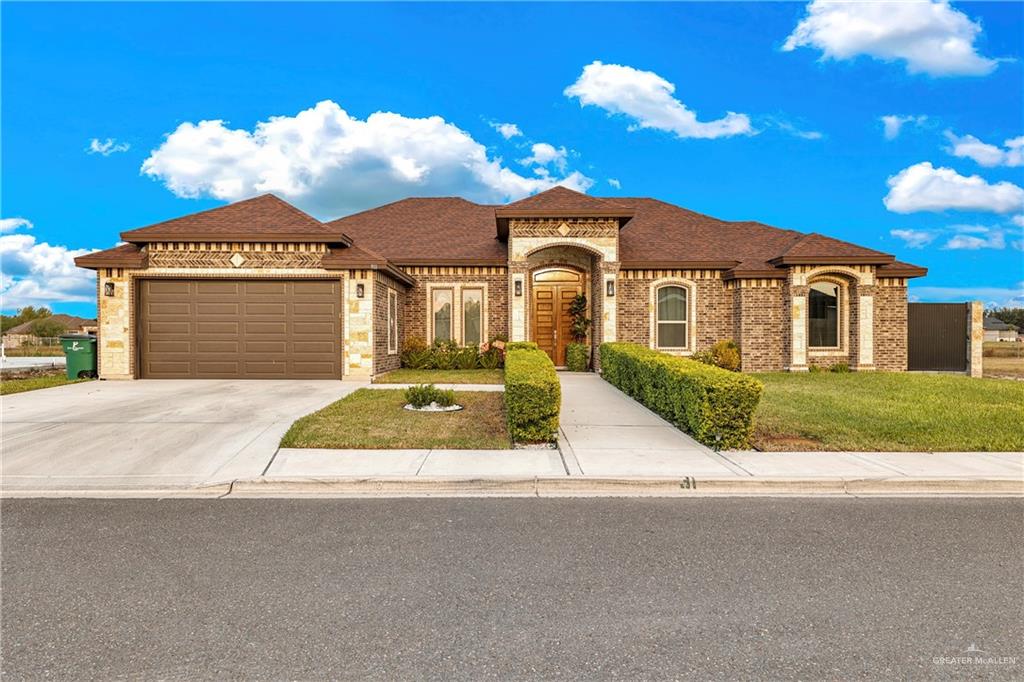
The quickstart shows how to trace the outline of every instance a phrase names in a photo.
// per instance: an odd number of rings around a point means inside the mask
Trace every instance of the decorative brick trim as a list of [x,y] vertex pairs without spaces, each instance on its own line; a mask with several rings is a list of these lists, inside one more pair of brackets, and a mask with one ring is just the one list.
[[[686,355],[692,354],[695,348],[697,335],[697,312],[698,306],[697,285],[694,280],[678,277],[664,277],[649,283],[649,314],[650,322],[649,347],[669,354]],[[687,295],[686,345],[682,348],[659,348],[657,344],[657,290],[667,286],[676,286],[686,289]]]
[[142,248],[151,252],[214,252],[223,251],[249,253],[318,253],[322,254],[327,252],[327,244],[319,243],[246,242],[153,242]]
[[641,280],[646,279],[679,278],[691,280],[702,279],[721,279],[723,273],[719,270],[703,269],[628,269],[630,270],[619,270],[619,279],[637,279]]
[[413,276],[419,275],[440,276],[469,276],[492,275],[503,275],[507,273],[507,266],[409,266],[402,268],[406,273]]
[[798,265],[791,267],[790,278],[793,285],[805,285],[812,279],[825,274],[838,274],[847,276],[862,285],[875,285],[874,265],[852,265],[848,266],[840,265]]
[[785,286],[785,280],[774,278],[753,278],[749,279],[742,279],[726,280],[724,283],[726,291],[727,290],[762,288],[781,288]]

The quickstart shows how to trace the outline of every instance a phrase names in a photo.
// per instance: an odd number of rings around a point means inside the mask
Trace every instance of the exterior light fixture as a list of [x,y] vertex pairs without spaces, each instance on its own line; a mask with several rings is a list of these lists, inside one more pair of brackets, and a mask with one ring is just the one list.
[[522,280],[517,279],[514,283],[514,296],[519,297],[523,295],[523,284]]
[[608,280],[606,283],[606,295],[609,297],[615,297],[615,284],[614,280]]
[[104,285],[104,296],[111,297],[115,295],[115,284],[112,282],[106,282]]
[[356,297],[362,299],[365,295],[365,287],[363,283],[356,283]]

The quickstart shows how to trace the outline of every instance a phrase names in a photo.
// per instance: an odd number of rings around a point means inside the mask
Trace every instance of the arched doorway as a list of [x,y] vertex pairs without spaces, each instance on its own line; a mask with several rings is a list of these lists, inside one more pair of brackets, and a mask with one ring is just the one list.
[[569,310],[573,300],[577,295],[585,293],[585,278],[582,272],[566,267],[559,266],[545,268],[534,271],[531,282],[531,339],[550,356],[556,366],[561,367],[566,366],[566,351],[568,344],[572,341],[571,334],[572,319]]

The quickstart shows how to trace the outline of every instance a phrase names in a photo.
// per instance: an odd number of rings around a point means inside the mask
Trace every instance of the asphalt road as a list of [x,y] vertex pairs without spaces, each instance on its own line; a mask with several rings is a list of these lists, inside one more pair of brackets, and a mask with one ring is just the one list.
[[334,500],[114,501],[9,500],[2,502],[2,672],[5,679],[556,679],[810,679],[966,677],[1024,678],[1024,503],[1019,500],[966,499],[702,499],[471,500]]

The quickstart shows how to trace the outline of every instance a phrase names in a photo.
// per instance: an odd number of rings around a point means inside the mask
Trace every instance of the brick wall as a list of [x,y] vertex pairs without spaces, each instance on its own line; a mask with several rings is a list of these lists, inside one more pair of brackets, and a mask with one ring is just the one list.
[[[695,350],[705,349],[720,340],[733,338],[734,333],[733,316],[733,298],[721,279],[697,279],[694,304],[696,308],[695,322]],[[640,277],[631,276],[618,279],[616,296],[617,304],[617,340],[636,343],[646,346],[650,344],[652,314],[651,307],[651,285],[662,277]]]
[[[427,339],[429,309],[428,286],[451,284],[457,285],[486,284],[486,308],[487,324],[485,341],[498,335],[509,335],[508,276],[504,267],[456,268],[441,267],[419,268],[410,267],[404,269],[417,280],[415,284],[407,290],[404,305],[405,338],[421,338],[429,343],[431,339]],[[455,314],[460,314],[461,304],[456,290]]]
[[882,285],[875,287],[874,308],[874,360],[876,369],[890,371],[907,371],[907,288],[904,280],[898,280],[901,284],[893,285]]
[[780,371],[784,368],[786,329],[788,322],[785,300],[785,289],[780,286],[763,287],[759,286],[738,286],[732,290],[734,316],[733,320],[734,340],[740,347],[742,370],[749,372]]
[[[378,273],[374,286],[373,321],[374,328],[373,337],[374,352],[373,371],[375,375],[391,371],[400,367],[400,359],[399,352],[402,346],[404,329],[403,311],[405,306],[406,287],[386,276]],[[396,310],[398,327],[398,341],[395,353],[389,353],[388,346],[388,312],[389,290],[397,293],[397,306]]]

